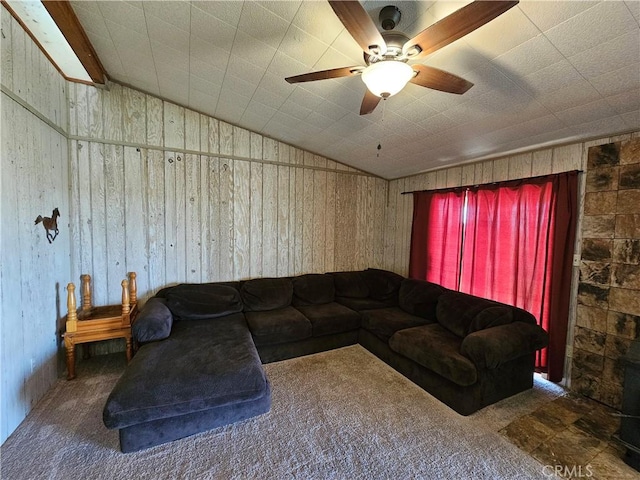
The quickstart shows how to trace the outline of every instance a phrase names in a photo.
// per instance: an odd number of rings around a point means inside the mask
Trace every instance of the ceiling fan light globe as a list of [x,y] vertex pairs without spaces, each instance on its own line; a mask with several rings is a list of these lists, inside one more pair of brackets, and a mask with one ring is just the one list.
[[362,73],[362,79],[370,92],[379,97],[386,98],[394,95],[401,91],[407,83],[414,75],[413,69],[408,64],[394,60],[387,60],[370,64]]

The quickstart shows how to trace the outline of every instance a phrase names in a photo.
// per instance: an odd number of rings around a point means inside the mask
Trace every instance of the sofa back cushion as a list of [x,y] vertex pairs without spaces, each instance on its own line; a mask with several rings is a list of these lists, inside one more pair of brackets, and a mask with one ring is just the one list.
[[373,299],[385,302],[394,301],[392,302],[397,305],[399,289],[404,277],[393,272],[379,269],[369,268],[364,273],[367,285],[369,289],[369,297]]
[[333,276],[335,288],[335,297],[360,298],[367,298],[369,295],[369,288],[367,284],[365,275],[363,271],[354,271],[350,272],[335,272],[330,274]]
[[194,320],[215,318],[235,313],[242,312],[243,306],[239,291],[229,286],[217,284],[182,284],[168,289],[165,294],[166,304],[176,319],[185,320]]
[[450,331],[460,337],[464,337],[470,333],[495,326],[511,323],[514,319],[514,307],[460,292],[448,291],[439,296],[436,312],[438,322]]
[[245,311],[268,311],[286,307],[291,305],[293,294],[293,285],[290,278],[263,278],[248,280],[242,284],[240,291]]
[[155,297],[162,298],[167,298],[167,294],[173,289],[177,286],[185,287],[192,286],[197,285],[195,286],[208,285],[219,285],[226,286],[234,288],[239,291],[240,289],[240,281],[230,281],[228,282],[217,282],[203,283],[185,284],[181,284],[165,287],[159,290],[155,295]]
[[439,297],[445,292],[445,288],[441,286],[427,281],[412,279],[403,279],[400,286],[399,293],[399,305],[401,309],[410,314],[435,321],[436,317],[436,309]]
[[333,276],[328,274],[308,274],[292,278],[293,290],[294,294],[292,302],[294,306],[303,306],[325,304],[333,302],[335,298],[335,288]]

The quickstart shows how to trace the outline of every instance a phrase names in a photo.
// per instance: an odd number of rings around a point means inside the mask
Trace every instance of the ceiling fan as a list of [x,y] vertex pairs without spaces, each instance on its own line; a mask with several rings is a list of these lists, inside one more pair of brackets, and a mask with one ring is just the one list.
[[425,87],[455,94],[463,94],[474,84],[456,75],[435,68],[419,64],[409,65],[408,61],[422,58],[442,48],[492,20],[516,5],[519,1],[476,1],[467,5],[425,29],[410,39],[402,33],[393,30],[400,20],[401,13],[397,7],[391,5],[382,8],[379,17],[384,32],[379,32],[375,24],[361,4],[357,1],[328,0],[330,5],[347,30],[363,50],[366,66],[352,66],[319,71],[285,78],[288,83],[296,83],[360,75],[367,88],[360,110],[361,115],[369,114],[376,108],[381,99],[385,99],[401,91],[408,82]]

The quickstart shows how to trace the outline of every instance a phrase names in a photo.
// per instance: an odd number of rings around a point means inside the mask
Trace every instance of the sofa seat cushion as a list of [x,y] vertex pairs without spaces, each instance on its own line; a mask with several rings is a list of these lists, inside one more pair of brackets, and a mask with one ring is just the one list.
[[301,312],[290,306],[281,309],[258,312],[245,312],[248,325],[256,345],[269,345],[295,341],[305,339],[312,336],[312,326],[310,322]]
[[387,308],[393,306],[393,302],[385,302],[377,300],[370,298],[364,298],[342,297],[337,296],[335,301],[355,311],[360,312],[366,310]]
[[301,306],[334,303],[335,293],[335,289],[333,276],[326,274],[307,274],[292,278],[293,289],[294,293],[292,304],[295,306]]
[[428,325],[410,328],[398,331],[390,338],[389,343],[390,348],[397,353],[406,357],[424,367],[461,386],[468,386],[477,382],[477,369],[470,359],[460,353],[462,339],[453,334],[438,324]]
[[320,305],[302,306],[295,307],[310,321],[312,327],[312,333],[314,337],[345,332],[358,329],[361,323],[360,314],[342,305],[334,302]]
[[390,307],[388,308],[362,311],[362,328],[370,332],[385,342],[397,331],[408,328],[427,324],[432,322],[421,317],[410,315],[398,307]]
[[266,376],[243,314],[241,313],[219,318],[215,321],[197,320],[175,322],[170,336],[164,340],[143,345],[138,351],[110,394],[103,411],[104,424],[109,428],[121,428],[145,422],[187,414],[236,403],[249,402],[262,397],[269,389]]
[[265,311],[281,309],[290,305],[293,297],[293,286],[290,278],[260,278],[246,281],[241,285],[240,292],[244,306],[244,311]]

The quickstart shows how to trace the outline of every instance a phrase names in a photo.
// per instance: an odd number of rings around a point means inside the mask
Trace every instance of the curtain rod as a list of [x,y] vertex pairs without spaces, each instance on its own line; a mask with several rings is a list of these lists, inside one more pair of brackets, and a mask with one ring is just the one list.
[[433,192],[452,191],[468,189],[473,187],[477,187],[481,186],[503,184],[513,182],[519,182],[553,176],[562,174],[563,173],[570,173],[574,172],[579,173],[584,173],[584,170],[569,170],[571,171],[562,172],[555,174],[551,174],[541,175],[519,179],[507,180],[503,181],[491,182],[480,184],[473,184],[464,186],[454,187],[447,187],[435,189],[428,189],[409,191],[401,192],[401,196],[402,195],[425,192]]

